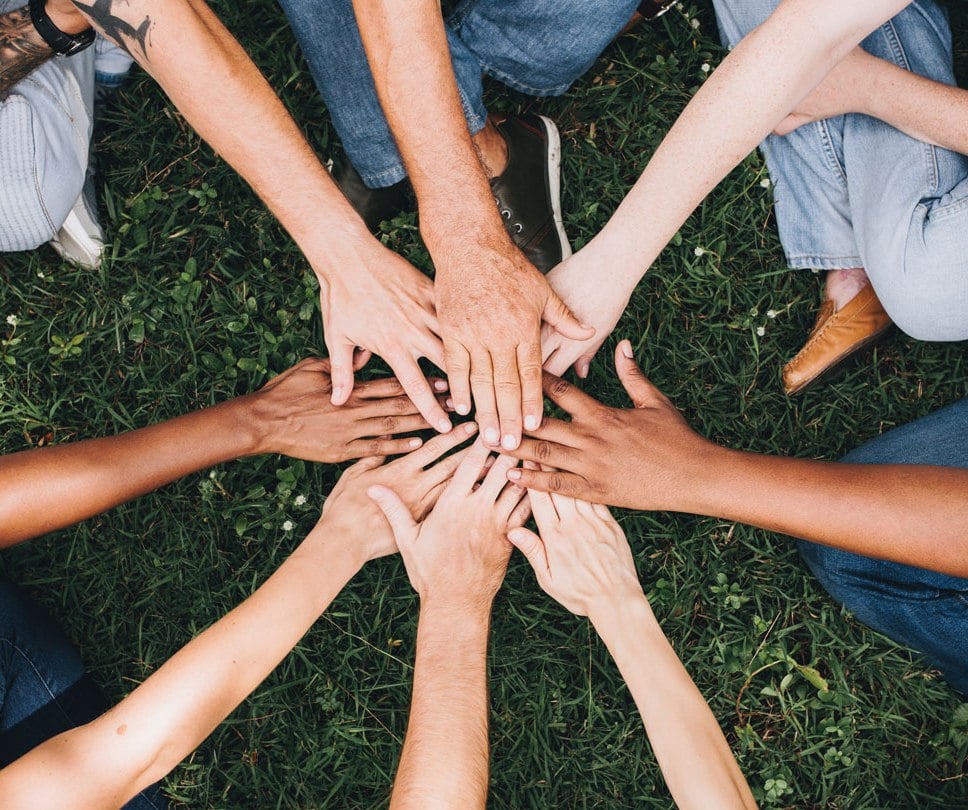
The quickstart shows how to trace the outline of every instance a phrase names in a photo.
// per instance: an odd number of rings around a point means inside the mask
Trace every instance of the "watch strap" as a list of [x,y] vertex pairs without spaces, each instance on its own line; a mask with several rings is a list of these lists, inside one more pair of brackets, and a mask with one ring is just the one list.
[[669,10],[678,0],[642,0],[638,7],[638,13],[646,20],[654,20]]
[[92,27],[77,34],[68,34],[57,28],[46,13],[46,0],[30,0],[29,5],[31,20],[37,32],[56,54],[68,56],[78,53],[91,45],[95,38],[95,33]]

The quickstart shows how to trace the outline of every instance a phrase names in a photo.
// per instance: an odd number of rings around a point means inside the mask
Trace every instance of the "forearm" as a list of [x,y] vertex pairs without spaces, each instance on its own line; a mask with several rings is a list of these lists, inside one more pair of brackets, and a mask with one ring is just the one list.
[[261,435],[249,409],[250,397],[244,397],[142,429],[116,436],[20,452],[0,458],[0,548],[73,524],[157,488],[192,472],[260,450]]
[[0,15],[0,102],[5,99],[14,85],[53,56],[53,52],[37,32],[31,20],[27,6]]
[[421,215],[421,230],[432,254],[453,230],[466,231],[466,222],[475,221],[475,232],[482,238],[508,241],[484,168],[472,142],[460,101],[438,0],[353,0],[358,24],[381,102],[393,132],[418,199]]
[[96,721],[63,734],[39,746],[0,774],[0,803],[4,808],[61,806],[69,796],[72,808],[118,806],[164,775],[192,750],[263,680],[298,641],[360,567],[359,555],[340,537],[326,537],[325,523],[321,523],[300,547],[251,597],[184,647],[130,695]]
[[640,711],[647,734],[671,794],[679,808],[745,808],[756,807],[752,795],[715,718],[662,632],[646,599],[643,595],[639,600],[624,602],[590,617],[614,658]]
[[968,470],[914,465],[854,465],[775,457],[719,449],[709,452],[695,468],[695,485],[682,495],[681,511],[717,516],[843,549],[855,553],[964,577],[968,575]]
[[871,57],[869,83],[857,111],[880,119],[914,138],[964,154],[968,154],[968,90],[939,83],[903,69],[889,62]]
[[483,808],[486,802],[488,779],[488,754],[486,660],[489,612],[454,611],[428,603],[422,605],[418,628],[416,662],[409,724],[391,799],[392,809],[445,810]]
[[699,90],[656,151],[639,180],[600,234],[586,247],[602,267],[611,268],[610,274],[623,281],[640,278],[697,205],[816,86],[828,71],[868,33],[906,5],[908,0],[873,0],[867,3],[845,4],[837,0],[786,0],[763,25],[756,29],[735,48]]
[[148,0],[82,2],[75,3],[100,31],[119,41],[157,81],[195,130],[246,179],[301,247],[317,273],[346,272],[344,266],[354,265],[353,255],[372,241],[362,222],[343,197],[282,104],[246,53],[206,4],[200,0],[180,0],[159,5]]

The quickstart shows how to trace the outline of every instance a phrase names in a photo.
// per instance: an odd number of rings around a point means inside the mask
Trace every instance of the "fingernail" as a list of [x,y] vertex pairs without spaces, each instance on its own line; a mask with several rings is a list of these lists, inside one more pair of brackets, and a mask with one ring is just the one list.
[[474,434],[477,430],[477,424],[473,422],[469,422],[464,424],[464,429],[467,434]]
[[514,481],[520,480],[521,476],[521,470],[516,468],[507,471],[507,478]]
[[584,378],[588,377],[589,369],[589,363],[584,363],[579,366],[578,373],[579,377]]
[[422,440],[419,438],[412,438],[409,442],[409,446],[412,448],[419,448],[422,444]]
[[525,428],[529,430],[534,430],[538,428],[540,421],[538,416],[532,415],[528,415],[525,417],[524,424]]
[[452,410],[456,410],[455,404],[453,399],[448,397],[445,401],[445,406],[448,408]]
[[630,341],[624,339],[620,344],[619,348],[624,356],[629,359],[634,359],[634,355],[632,349]]
[[503,437],[502,444],[503,448],[508,450],[512,450],[516,448],[518,444],[518,440],[515,436],[508,434]]
[[465,415],[469,414],[470,410],[470,406],[465,403],[460,403],[456,405],[456,409],[457,413],[461,415]]
[[448,383],[445,381],[439,380],[434,382],[434,390],[441,392],[448,390]]
[[437,428],[440,433],[446,433],[450,431],[452,426],[448,419],[442,419],[437,423]]
[[484,435],[485,442],[492,445],[497,444],[499,440],[499,434],[497,430],[493,428],[489,428],[485,430]]

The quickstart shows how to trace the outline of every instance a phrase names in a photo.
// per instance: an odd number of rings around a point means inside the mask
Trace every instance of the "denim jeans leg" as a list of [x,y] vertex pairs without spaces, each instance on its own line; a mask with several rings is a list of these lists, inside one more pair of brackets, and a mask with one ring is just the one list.
[[[799,551],[807,564],[829,593],[868,626],[921,653],[929,664],[939,669],[954,688],[968,695],[968,580],[895,563],[872,559],[804,541],[798,541]],[[918,464],[968,468],[968,399],[964,399],[922,419],[884,434],[847,455],[843,462],[861,464]]]
[[[0,768],[4,767],[44,741],[71,728],[90,722],[107,709],[107,704],[99,689],[85,672],[78,653],[47,613],[9,581],[0,578]],[[130,810],[156,810],[167,807],[167,801],[156,784],[124,806]]]
[[64,222],[81,193],[89,160],[90,142],[93,129],[94,49],[90,48],[75,56],[51,60],[14,86],[9,96],[0,102],[0,251],[32,250],[52,239]]

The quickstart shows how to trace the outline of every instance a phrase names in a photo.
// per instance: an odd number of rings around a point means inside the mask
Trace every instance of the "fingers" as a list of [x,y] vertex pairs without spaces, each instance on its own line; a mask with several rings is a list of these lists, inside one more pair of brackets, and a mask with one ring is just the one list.
[[414,358],[405,354],[399,354],[392,357],[385,357],[387,362],[393,370],[404,390],[418,410],[428,423],[441,433],[449,432],[452,426],[450,421],[437,399],[429,383],[423,374]]
[[516,354],[512,353],[497,356],[491,355],[494,372],[494,387],[499,424],[501,446],[506,449],[513,449],[520,441],[522,429],[522,394]]
[[518,460],[501,454],[493,464],[482,482],[480,492],[491,499],[496,500],[508,484],[507,473],[518,464]]
[[636,408],[641,408],[654,404],[657,398],[665,398],[658,390],[645,376],[635,361],[630,341],[624,340],[619,343],[616,349],[615,359],[618,375],[622,384]]
[[471,421],[461,425],[456,429],[446,434],[439,434],[428,441],[418,450],[410,454],[404,459],[398,460],[394,463],[408,468],[420,470],[432,464],[444,454],[461,444],[477,432],[477,425]]
[[358,437],[389,436],[423,430],[429,427],[424,418],[418,414],[401,416],[386,415],[381,417],[376,416],[359,420],[353,424],[352,429]]
[[384,377],[361,382],[355,386],[354,393],[357,398],[364,400],[375,400],[397,398],[405,394],[404,389],[396,377]]
[[386,487],[377,485],[370,487],[367,491],[368,496],[377,504],[385,516],[392,529],[397,542],[405,544],[414,538],[417,530],[417,526],[409,510],[397,493]]
[[352,391],[354,382],[353,361],[354,346],[350,344],[343,344],[331,348],[330,362],[331,366],[331,381],[332,385],[331,402],[335,405],[343,405],[348,399]]
[[475,417],[480,427],[482,437],[485,443],[494,449],[500,445],[500,428],[494,389],[494,378],[490,355],[486,352],[472,357],[470,383],[475,409]]
[[542,316],[544,321],[548,323],[560,334],[565,337],[576,340],[587,340],[595,335],[595,329],[591,326],[581,323],[556,293],[552,290],[546,303]]
[[540,537],[529,530],[522,528],[515,528],[508,533],[508,539],[526,558],[535,572],[539,585],[543,585],[549,574],[549,566],[544,545]]
[[583,477],[574,474],[557,471],[543,471],[523,469],[515,469],[508,472],[509,480],[530,490],[535,490],[591,500],[595,499],[591,489]]
[[452,481],[451,486],[456,488],[457,492],[465,494],[471,492],[479,478],[490,453],[489,448],[478,438],[455,472]]
[[456,412],[461,415],[466,415],[470,413],[472,403],[470,381],[470,356],[462,345],[453,341],[447,341],[444,345],[444,363]]
[[569,446],[559,444],[550,440],[525,437],[517,448],[508,453],[519,459],[533,461],[549,466],[566,470],[575,469],[581,460],[582,454]]
[[592,352],[583,355],[576,361],[574,365],[577,376],[581,379],[587,379],[590,369],[590,365],[595,356],[596,352]]
[[384,438],[362,439],[353,441],[346,445],[346,453],[348,458],[364,458],[372,456],[390,456],[407,454],[423,446],[423,440],[417,436],[408,438],[390,439]]
[[561,378],[546,372],[543,376],[543,389],[545,394],[558,406],[573,416],[585,415],[600,404],[596,400]]
[[360,370],[368,363],[372,356],[372,352],[362,347],[357,346],[354,350],[353,363],[354,372]]
[[531,514],[530,498],[526,490],[523,495],[506,521],[509,528],[514,528],[522,526],[526,523]]
[[380,467],[385,461],[385,455],[377,454],[371,454],[367,457],[364,457],[359,461],[349,467],[344,473],[344,475],[351,473],[358,474]]
[[545,532],[549,531],[557,526],[559,522],[559,517],[551,497],[548,493],[542,491],[532,490],[528,490],[531,507],[533,515],[540,531]]
[[535,352],[533,347],[518,345],[517,350],[517,363],[521,389],[521,408],[523,416],[523,425],[525,430],[536,430],[541,424],[544,406],[542,388],[542,367],[540,361],[540,355]]
[[431,488],[449,482],[469,451],[468,447],[447,456],[418,474],[423,486]]

